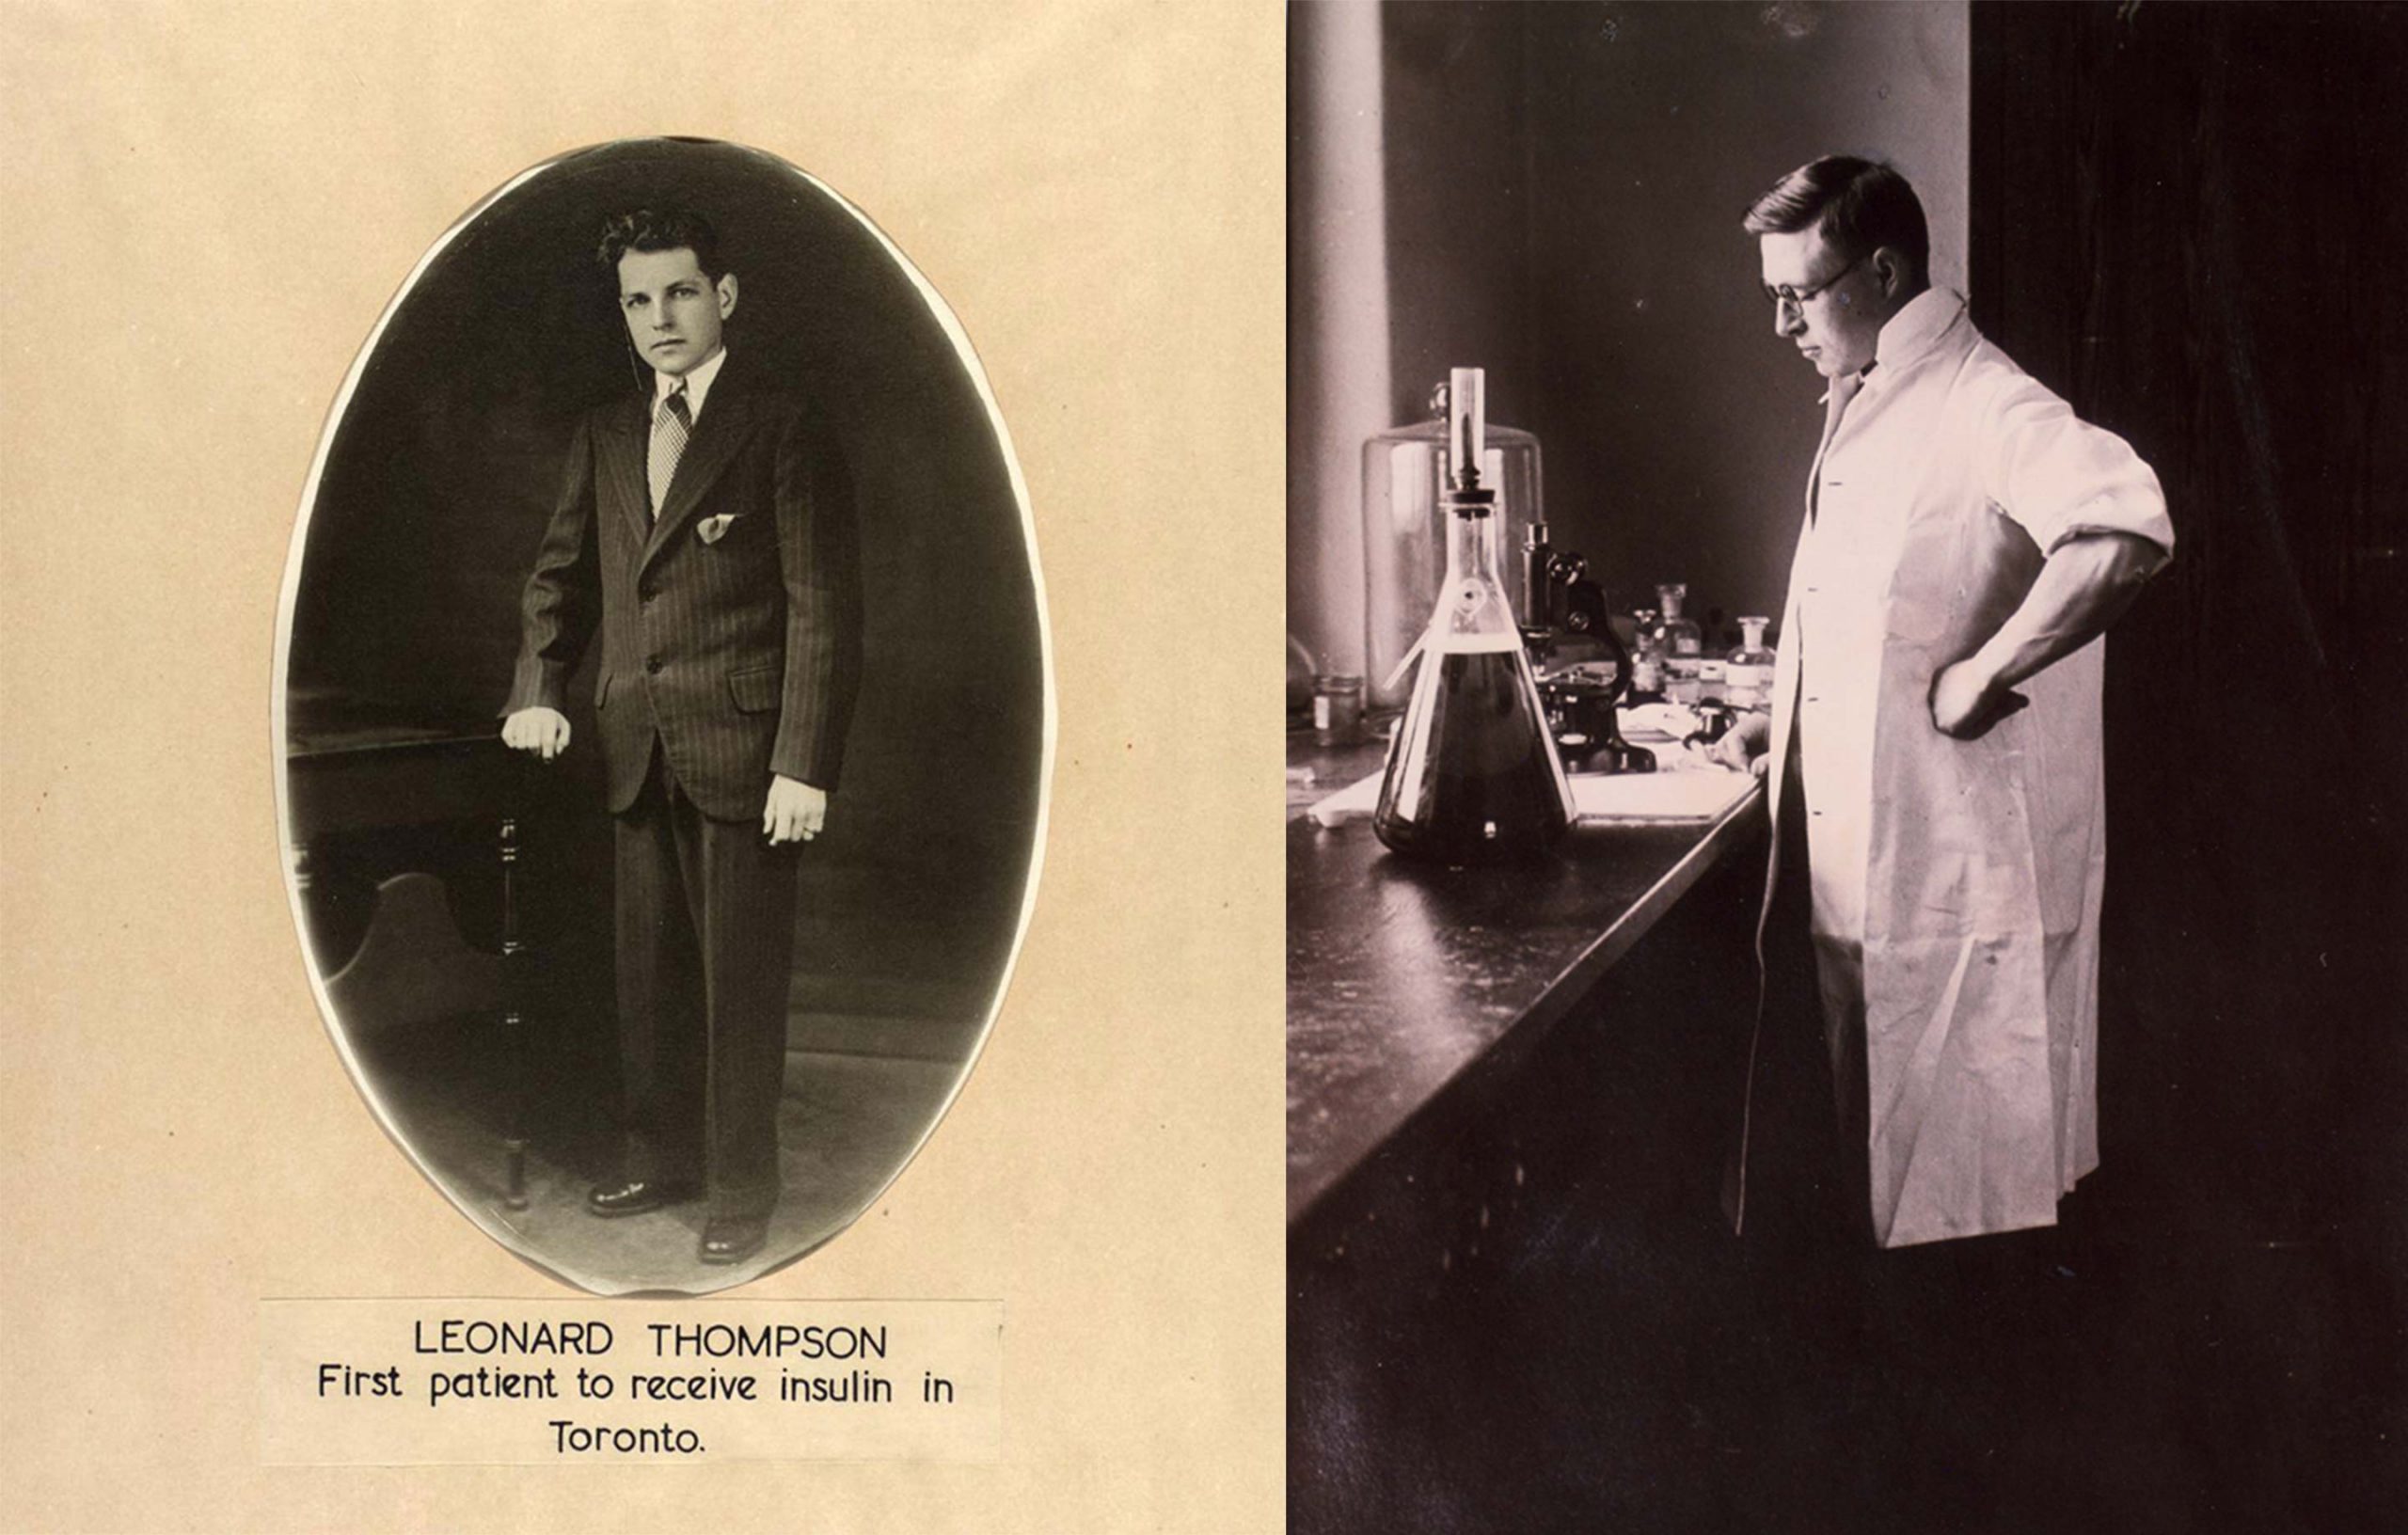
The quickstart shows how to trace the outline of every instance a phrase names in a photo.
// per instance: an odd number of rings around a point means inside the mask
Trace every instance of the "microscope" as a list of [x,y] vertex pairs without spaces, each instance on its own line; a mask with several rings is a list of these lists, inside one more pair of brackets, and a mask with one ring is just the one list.
[[1588,578],[1588,562],[1578,553],[1554,550],[1545,520],[1533,520],[1527,529],[1521,554],[1523,595],[1522,638],[1535,673],[1548,728],[1567,770],[1607,774],[1655,771],[1655,754],[1622,739],[1617,707],[1630,693],[1632,659],[1612,627],[1603,587]]

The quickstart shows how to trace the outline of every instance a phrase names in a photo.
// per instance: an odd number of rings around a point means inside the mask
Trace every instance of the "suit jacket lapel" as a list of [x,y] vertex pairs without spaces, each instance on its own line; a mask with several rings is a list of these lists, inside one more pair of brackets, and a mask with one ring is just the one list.
[[638,398],[613,408],[606,419],[609,430],[599,435],[600,483],[640,543],[648,536],[650,514],[645,455],[648,448],[647,401]]
[[728,465],[746,435],[750,418],[749,400],[729,368],[714,385],[691,437],[679,459],[665,502],[652,528],[641,566],[648,567],[691,518],[700,500]]

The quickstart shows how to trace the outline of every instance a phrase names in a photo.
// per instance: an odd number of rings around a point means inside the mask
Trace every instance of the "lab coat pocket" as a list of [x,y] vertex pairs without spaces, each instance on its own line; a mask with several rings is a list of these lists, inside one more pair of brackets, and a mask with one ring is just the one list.
[[737,710],[746,713],[764,713],[779,707],[781,688],[780,668],[768,667],[731,673],[727,680],[731,695]]

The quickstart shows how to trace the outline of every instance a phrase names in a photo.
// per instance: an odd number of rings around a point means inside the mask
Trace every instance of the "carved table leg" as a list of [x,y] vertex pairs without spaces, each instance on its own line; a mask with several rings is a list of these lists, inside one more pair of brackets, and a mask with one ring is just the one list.
[[531,1059],[526,1038],[525,1009],[531,991],[519,926],[517,879],[519,856],[518,823],[515,807],[500,820],[498,843],[500,870],[504,1069],[508,1074],[503,1147],[505,1157],[503,1205],[514,1211],[526,1209],[525,1171]]

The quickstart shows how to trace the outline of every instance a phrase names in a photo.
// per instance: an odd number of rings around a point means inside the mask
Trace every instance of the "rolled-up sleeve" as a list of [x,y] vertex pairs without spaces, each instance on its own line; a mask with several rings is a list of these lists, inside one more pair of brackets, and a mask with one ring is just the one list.
[[2170,557],[2176,541],[2158,476],[2119,435],[2080,420],[2065,401],[2008,363],[1987,393],[1978,428],[1984,492],[2004,514],[2025,529],[2045,555],[2072,538],[2098,533],[2126,533],[2147,539]]

